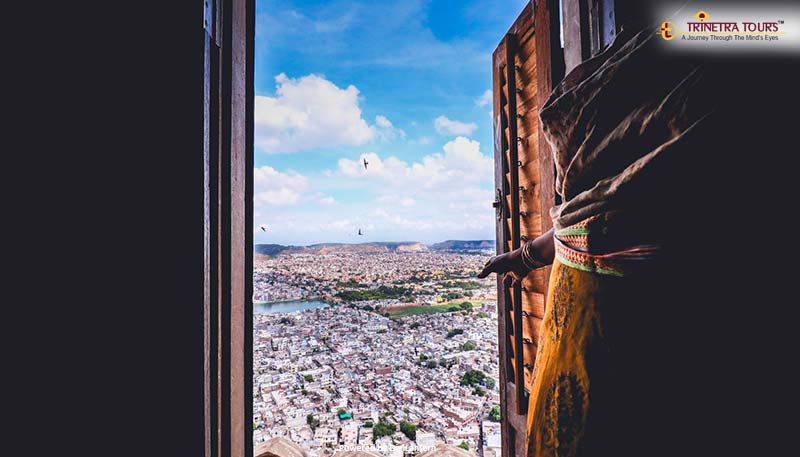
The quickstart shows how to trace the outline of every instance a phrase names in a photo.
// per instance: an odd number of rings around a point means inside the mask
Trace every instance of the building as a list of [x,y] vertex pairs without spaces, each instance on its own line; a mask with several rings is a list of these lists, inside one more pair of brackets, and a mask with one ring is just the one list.
[[253,453],[254,457],[310,457],[308,453],[303,450],[293,442],[283,437],[276,437],[270,439],[263,443],[256,446]]
[[341,430],[341,437],[342,445],[347,446],[352,446],[358,444],[359,440],[359,429],[358,425],[353,424],[345,426]]

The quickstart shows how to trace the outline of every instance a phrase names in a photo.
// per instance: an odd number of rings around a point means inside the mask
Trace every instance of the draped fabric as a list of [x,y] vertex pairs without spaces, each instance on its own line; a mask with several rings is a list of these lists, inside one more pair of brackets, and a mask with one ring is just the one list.
[[[625,213],[626,230],[643,241],[661,241],[661,257],[619,277],[554,263],[530,391],[527,455],[535,457],[777,455],[785,427],[778,408],[786,409],[785,356],[781,351],[793,333],[780,324],[793,321],[778,317],[797,292],[786,261],[795,257],[790,249],[762,245],[796,206],[797,171],[787,159],[797,150],[796,118],[790,109],[797,104],[797,59],[764,55],[666,55],[659,51],[659,36],[652,30],[622,32],[607,50],[576,67],[555,89],[540,113],[541,126],[553,152],[557,174],[556,191],[563,201],[550,212],[557,232],[606,212]],[[562,238],[574,248],[593,243],[565,232]]]
[[689,318],[671,320],[668,311],[688,299],[680,294],[676,254],[690,227],[681,217],[709,170],[714,170],[717,152],[700,146],[710,144],[717,94],[709,77],[710,71],[690,59],[665,58],[658,48],[654,29],[637,32],[623,31],[607,50],[578,66],[556,87],[540,113],[541,125],[554,153],[557,192],[564,202],[551,210],[556,235],[557,256],[553,265],[531,387],[528,420],[527,456],[554,457],[686,455],[680,424],[693,421],[692,410],[701,405],[679,366],[702,366],[693,341],[701,341],[702,329]]
[[587,370],[586,356],[589,351],[602,337],[602,333],[597,331],[596,324],[600,319],[594,297],[599,285],[594,276],[565,266],[557,258],[552,267],[548,300],[537,353],[528,411],[528,456],[575,456],[584,442],[589,410],[589,400],[590,374]]
[[677,336],[662,325],[663,312],[672,302],[669,283],[664,281],[666,273],[653,264],[622,277],[593,273],[566,266],[556,259],[552,268],[545,315],[543,321],[529,398],[527,455],[531,457],[643,456],[662,455],[680,440],[680,415],[690,413],[674,395],[681,392],[675,377],[681,372],[674,358],[681,354],[672,342]]
[[551,209],[555,229],[565,228],[598,213],[615,210],[646,213],[652,207],[662,208],[670,202],[665,196],[670,181],[680,178],[681,170],[686,170],[701,152],[692,148],[693,130],[702,129],[702,125],[714,110],[715,90],[703,67],[690,59],[666,58],[659,49],[658,37],[652,28],[637,33],[621,32],[609,48],[597,56],[580,64],[556,87],[540,112],[541,125],[547,140],[554,152],[556,171],[556,190],[564,203]]

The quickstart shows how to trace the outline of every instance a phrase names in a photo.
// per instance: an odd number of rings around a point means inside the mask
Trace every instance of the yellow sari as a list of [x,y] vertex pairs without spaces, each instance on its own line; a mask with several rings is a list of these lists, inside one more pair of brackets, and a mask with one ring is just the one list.
[[534,457],[637,456],[659,454],[651,448],[664,441],[678,424],[676,413],[683,414],[683,397],[674,387],[686,381],[676,359],[680,335],[673,334],[664,313],[679,300],[662,265],[653,262],[623,276],[607,275],[567,266],[557,257],[552,267],[547,302],[530,390],[528,421],[527,455]]
[[590,378],[587,371],[586,348],[602,337],[602,331],[594,324],[598,319],[594,296],[598,286],[596,275],[565,266],[556,259],[552,267],[546,311],[542,324],[542,331],[536,358],[536,365],[531,390],[528,417],[528,456],[567,456],[575,455],[583,434],[588,414]]

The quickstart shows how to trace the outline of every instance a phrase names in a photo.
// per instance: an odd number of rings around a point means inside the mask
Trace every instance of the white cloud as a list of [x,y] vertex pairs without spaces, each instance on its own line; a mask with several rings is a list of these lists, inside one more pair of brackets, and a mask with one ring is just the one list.
[[435,119],[434,124],[436,131],[441,135],[468,135],[477,129],[477,125],[474,123],[466,123],[450,119],[443,115],[441,115]]
[[[479,142],[460,136],[442,146],[444,153],[435,153],[423,157],[420,162],[409,164],[393,156],[382,158],[374,152],[362,153],[357,160],[343,158],[338,160],[338,169],[336,173],[328,172],[328,177],[337,175],[349,178],[360,178],[379,183],[383,186],[392,186],[404,189],[424,189],[461,186],[491,179],[493,175],[493,163],[491,158],[481,153]],[[365,159],[369,164],[367,168],[362,165]]]
[[477,98],[475,102],[476,106],[481,107],[481,108],[486,106],[492,103],[493,99],[491,90],[486,90],[481,96]]
[[280,188],[280,189],[261,192],[254,195],[254,203],[258,205],[283,206],[295,204],[299,201],[300,196],[298,193],[286,188]]
[[[338,161],[338,167],[325,173],[330,184],[349,189],[357,189],[370,205],[340,206],[334,220],[342,221],[340,230],[333,224],[325,225],[332,233],[318,235],[343,237],[350,240],[350,230],[364,229],[364,237],[358,241],[383,240],[405,240],[440,241],[446,238],[474,239],[491,237],[494,231],[494,212],[491,206],[493,195],[490,187],[493,180],[493,160],[481,152],[479,142],[460,136],[445,144],[440,152],[427,155],[416,161],[404,161],[394,156],[382,156],[374,152],[363,153],[356,159],[343,158]],[[364,158],[370,163],[366,170],[363,165]],[[366,226],[374,226],[367,231]]]
[[377,115],[375,119],[375,124],[371,127],[376,138],[380,139],[382,141],[392,141],[396,139],[402,139],[406,137],[406,134],[404,130],[394,127],[391,121],[386,117],[382,115]]
[[376,126],[387,129],[392,128],[392,123],[386,117],[381,115],[377,115],[376,118]]
[[[288,153],[325,146],[362,145],[375,138],[376,133],[363,118],[359,103],[359,90],[352,84],[343,90],[320,75],[311,74],[297,79],[289,78],[281,72],[275,79],[277,84],[276,97],[255,96],[255,144],[267,153]],[[386,130],[378,125],[378,130]]]
[[306,192],[309,187],[308,179],[304,176],[292,171],[284,173],[280,172],[269,166],[264,166],[254,169],[254,202],[256,206],[264,205],[271,206],[283,206],[295,204],[300,200],[302,193]]
[[382,204],[394,205],[398,205],[404,207],[410,207],[415,205],[416,203],[415,199],[410,197],[404,197],[394,194],[385,194],[378,196],[375,200],[376,202]]
[[293,171],[289,171],[285,173],[280,172],[269,166],[254,168],[254,184],[257,191],[260,188],[264,189],[286,187],[298,190],[305,190],[308,186],[308,180],[305,176]]
[[312,193],[309,178],[294,171],[281,172],[269,166],[263,166],[254,169],[254,202],[256,207],[265,206],[289,206],[303,201],[318,205],[334,205],[338,202],[331,195],[317,191]]
[[312,197],[312,201],[319,204],[324,205],[333,205],[337,203],[335,199],[331,196],[321,192],[316,192]]

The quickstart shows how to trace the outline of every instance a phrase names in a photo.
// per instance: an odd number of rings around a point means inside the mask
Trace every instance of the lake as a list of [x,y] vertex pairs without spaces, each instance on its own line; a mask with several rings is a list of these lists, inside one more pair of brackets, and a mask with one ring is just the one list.
[[288,313],[310,309],[323,308],[330,306],[328,303],[316,300],[298,300],[294,301],[286,301],[278,302],[260,303],[256,302],[253,306],[255,314]]

